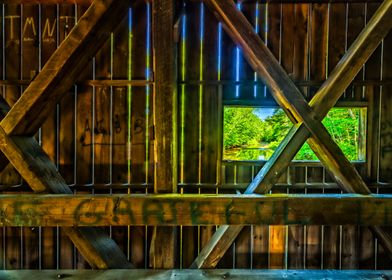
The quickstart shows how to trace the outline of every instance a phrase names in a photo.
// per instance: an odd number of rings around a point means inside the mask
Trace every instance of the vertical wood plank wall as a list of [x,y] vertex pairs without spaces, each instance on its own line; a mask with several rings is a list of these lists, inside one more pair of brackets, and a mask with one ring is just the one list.
[[[141,6],[130,6],[128,16],[122,20],[110,38],[91,61],[80,79],[56,107],[36,137],[75,193],[148,193],[153,191],[153,108],[151,84],[135,86],[128,84],[127,80],[153,80],[153,69],[151,35],[151,2],[144,2]],[[260,162],[222,162],[223,106],[232,104],[265,105],[271,106],[275,104],[265,86],[248,65],[237,48],[209,10],[200,1],[178,1],[180,19],[178,47],[178,180],[180,193],[233,193],[244,189],[264,163]],[[285,69],[300,86],[306,99],[311,98],[378,7],[378,4],[351,3],[321,4],[267,4],[263,1],[237,3],[245,15]],[[269,226],[254,225],[245,228],[217,267],[224,268],[392,269],[391,264],[367,228],[352,226]],[[65,37],[87,7],[74,5],[1,5],[0,6],[0,92],[12,105]],[[374,186],[371,191],[390,194],[392,151],[392,87],[390,82],[392,78],[392,34],[389,34],[341,98],[342,103],[367,107],[368,133],[366,163],[355,163],[365,181]],[[56,228],[4,228],[0,229],[0,269],[39,269],[84,268],[88,266],[69,240]],[[340,193],[321,163],[293,162],[272,192],[299,193]],[[152,229],[148,226],[138,227],[112,227],[106,229],[138,268],[147,268]],[[182,268],[188,267],[215,230],[214,226],[204,227],[179,227],[178,265]],[[0,175],[0,191],[7,193],[29,192],[23,181],[9,165]]]

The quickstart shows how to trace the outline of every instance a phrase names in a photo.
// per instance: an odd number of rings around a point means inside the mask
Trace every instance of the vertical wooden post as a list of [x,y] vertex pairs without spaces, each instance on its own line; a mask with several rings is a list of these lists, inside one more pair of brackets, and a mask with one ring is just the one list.
[[[175,0],[153,0],[153,24],[152,37],[154,49],[154,99],[153,97],[154,122],[154,193],[173,193],[177,192],[177,99],[176,76],[176,66],[174,36],[174,22]],[[154,268],[171,268],[175,267],[177,258],[176,253],[176,228],[172,227],[155,227],[153,233],[152,241],[150,249],[150,265]]]
[[378,140],[380,133],[380,107],[381,99],[380,94],[381,92],[379,86],[368,86],[366,88],[367,94],[369,98],[368,115],[367,144],[366,150],[367,164],[367,174],[369,182],[377,182],[378,178],[379,158],[380,143]]

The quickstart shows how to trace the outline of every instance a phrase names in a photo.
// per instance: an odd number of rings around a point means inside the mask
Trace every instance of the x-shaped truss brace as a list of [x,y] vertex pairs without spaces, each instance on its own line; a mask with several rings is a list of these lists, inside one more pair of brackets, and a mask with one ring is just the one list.
[[[312,149],[323,164],[342,188],[346,191],[351,193],[370,194],[371,192],[356,170],[333,140],[321,121],[335,104],[341,95],[358,73],[363,65],[386,35],[392,26],[392,1],[386,0],[382,3],[368,24],[309,103],[305,99],[301,93],[279,63],[254,30],[243,14],[236,8],[234,2],[230,0],[203,0],[223,24],[226,31],[237,45],[242,49],[244,56],[254,71],[258,73],[270,90],[273,96],[292,121],[294,125],[268,162],[262,168],[245,191],[246,194],[257,193],[267,193],[287,168],[289,164],[306,140]],[[207,243],[191,266],[193,268],[211,268],[216,266],[242,229],[242,226],[221,226]],[[392,258],[392,239],[384,230],[378,227],[371,227],[372,231],[383,246],[388,255]]]
[[[42,70],[30,84],[16,103],[10,110],[4,99],[0,100],[1,106],[0,110],[3,118],[0,124],[0,149],[33,190],[38,193],[72,194],[71,190],[62,177],[57,171],[55,166],[36,141],[33,136],[38,130],[56,104],[73,85],[78,76],[101,46],[109,37],[112,30],[117,26],[119,21],[126,15],[129,7],[129,0],[95,0],[59,47],[49,59]],[[132,267],[121,250],[102,228],[62,228],[89,264],[94,268],[104,269],[111,268],[128,268]],[[6,166],[5,158],[1,157],[1,166]]]

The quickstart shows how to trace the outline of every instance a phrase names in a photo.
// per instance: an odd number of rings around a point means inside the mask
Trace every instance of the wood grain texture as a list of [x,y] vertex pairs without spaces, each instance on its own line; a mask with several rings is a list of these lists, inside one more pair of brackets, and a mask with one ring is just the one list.
[[[2,134],[1,137],[2,142],[1,145],[2,150],[6,155],[10,161],[34,191],[39,193],[46,192],[72,194],[72,192],[58,173],[54,165],[40,147],[34,138],[17,136],[9,137]],[[119,267],[131,267],[123,254],[117,246],[106,234],[103,230],[97,229],[81,229],[69,228],[64,230],[92,267],[100,268]],[[1,134],[4,130],[0,130]],[[107,249],[110,253],[105,251]]]
[[294,84],[272,53],[263,43],[260,38],[253,30],[251,26],[244,16],[238,11],[233,3],[221,1],[207,1],[206,3],[214,10],[215,10],[226,27],[225,29],[242,50],[245,57],[252,67],[266,84],[277,102],[295,124],[304,123],[313,136],[307,141],[315,153],[333,175],[338,183],[354,192],[361,192],[366,186],[359,174],[352,166],[346,158],[341,150],[333,140],[329,133],[316,116],[318,110],[314,110],[309,106],[299,90]]
[[[37,193],[44,192],[63,193],[70,194],[72,192],[58,172],[55,166],[43,151],[34,138],[27,136],[10,136],[6,134],[3,128],[0,129],[1,139],[1,146],[2,150],[10,161],[33,189]],[[79,249],[92,267],[101,268],[118,267],[127,268],[131,267],[124,255],[114,242],[102,230],[96,229],[78,229],[70,228],[65,230],[67,234]],[[90,12],[90,17],[95,13],[97,8],[103,12],[107,10],[106,5],[101,6],[101,2],[97,1]],[[83,43],[83,34],[76,28],[77,39],[79,37]],[[63,49],[68,50],[67,43]],[[56,104],[53,99],[51,105]]]
[[175,47],[173,40],[174,36],[173,31],[175,3],[173,0],[158,0],[153,2],[153,31],[154,53],[154,103],[153,107],[154,113],[154,148],[155,176],[154,189],[156,193],[170,193],[177,192],[177,106],[176,66]]
[[[310,104],[313,109],[323,118],[331,107],[335,104],[337,99],[361,68],[363,64],[378,45],[381,40],[387,33],[392,25],[392,21],[389,14],[392,13],[392,2],[384,2],[375,14],[375,15],[347,53],[342,59],[338,67],[332,72],[330,77],[324,84],[315,98],[313,98]],[[279,69],[279,67],[271,68],[262,66],[263,62],[258,66],[258,57],[266,57],[257,55],[258,46],[264,46],[260,39],[253,31],[250,25],[236,9],[234,5],[216,1],[207,1],[219,15],[218,16],[225,22],[227,32],[242,46],[244,53],[249,52],[248,60],[254,67],[271,80],[272,85],[279,93],[279,87],[270,75],[275,75],[279,82],[281,75],[288,76],[282,71],[277,70],[279,74],[269,71],[272,69]],[[264,166],[247,189],[246,193],[251,193],[255,191],[264,193],[270,190],[273,185],[287,168],[290,161],[309,136],[303,124],[298,124],[291,129],[288,135],[279,146],[273,156]],[[350,185],[361,192],[369,192],[356,171],[351,168],[349,173],[343,174],[341,172],[347,172],[335,167],[334,170],[348,180],[348,184],[342,184],[349,187]],[[340,156],[339,162],[346,166],[351,166],[340,152]],[[331,160],[318,150],[317,155],[325,161]],[[211,242],[207,247],[211,247],[220,248],[219,241],[215,243]],[[329,147],[335,146],[332,153],[328,152],[327,154],[336,155],[336,145],[330,142]],[[322,139],[331,139],[323,128]],[[208,252],[220,255],[217,251],[210,248],[205,248]],[[328,167],[332,167],[337,163],[329,161]],[[290,102],[282,102],[282,104],[290,108]],[[288,85],[292,81],[287,78]],[[314,144],[314,138],[309,141]],[[200,264],[204,261],[195,261]],[[310,112],[304,114],[310,116]],[[236,14],[235,18],[230,16]],[[335,95],[331,96],[332,91]],[[230,10],[230,14],[226,13]],[[204,265],[208,266],[207,262]]]
[[80,19],[77,26],[71,31],[69,35],[46,63],[42,70],[35,78],[4,120],[0,124],[7,134],[31,135],[35,133],[42,124],[55,104],[72,85],[81,72],[101,45],[109,36],[111,31],[117,25],[115,21],[109,19],[113,17],[122,18],[126,13],[128,6],[127,1],[116,1],[104,0],[94,2]]
[[14,271],[10,270],[0,271],[0,277],[5,280],[18,279],[23,279],[27,278],[33,280],[66,278],[72,280],[87,279],[85,280],[96,279],[125,279],[132,275],[132,279],[154,279],[158,280],[169,279],[177,280],[196,279],[249,279],[254,280],[258,279],[275,280],[284,278],[296,280],[307,279],[321,280],[324,279],[338,280],[345,279],[368,279],[372,280],[385,279],[392,277],[392,273],[387,270],[372,271],[370,270],[315,270],[251,270],[220,269],[216,270],[108,270],[104,271],[78,270],[58,270],[36,271],[28,270]]
[[[388,225],[392,219],[392,195],[372,195],[368,196],[355,194],[339,195],[281,195],[179,195],[175,194],[165,195],[59,195],[4,195],[0,197],[0,226],[74,226],[135,225],[223,225],[216,232],[224,232],[231,225],[246,225],[255,224],[286,225],[290,224],[311,225]],[[230,244],[230,238],[226,244]],[[72,228],[66,230],[77,230]]]
[[[91,4],[94,0],[1,0],[0,3],[7,4],[72,4],[87,5]],[[379,3],[383,0],[267,0],[264,2],[271,3]],[[251,3],[256,0],[244,0],[243,2],[247,3]],[[192,0],[195,1],[197,0]]]
[[[145,49],[145,28],[146,16],[145,12],[131,8],[133,34],[128,33],[129,18],[125,18],[121,24],[122,28],[121,34],[115,35],[114,44],[114,58],[113,67],[118,74],[114,76],[114,80],[90,80],[77,82],[75,88],[81,90],[81,86],[109,87],[113,85],[122,88],[113,88],[113,130],[116,125],[121,127],[121,131],[113,141],[113,185],[95,185],[94,189],[98,192],[104,192],[112,187],[116,189],[118,193],[145,191],[145,187],[139,183],[143,181],[145,176],[135,165],[128,169],[127,163],[131,160],[135,162],[139,160],[144,161],[144,146],[140,149],[142,155],[137,159],[129,154],[130,150],[135,151],[136,146],[120,146],[115,143],[126,143],[128,139],[127,120],[129,115],[134,119],[136,114],[143,114],[145,109],[145,80],[139,80],[136,84],[127,80],[128,62],[132,60],[132,73],[142,73],[145,69],[145,54],[134,50],[132,58],[128,57],[128,41],[131,36],[134,48]],[[379,269],[388,268],[390,264],[378,242],[367,228],[366,238],[358,244],[371,244],[354,250],[356,242],[350,242],[349,232],[344,233],[340,241],[340,226],[324,226],[323,236],[320,244],[315,243],[313,238],[309,238],[309,231],[303,231],[304,226],[289,226],[288,247],[279,255],[288,257],[288,268],[303,267],[311,263],[316,267],[320,262],[324,264],[323,268],[333,269],[339,268],[339,262],[349,267],[351,253],[362,255],[364,268],[372,269],[377,264]],[[212,118],[208,113],[209,107],[212,113],[222,112],[222,108],[216,107],[215,111],[211,97],[220,101],[221,97],[215,96],[213,89],[219,87],[224,89],[224,97],[228,87],[234,88],[233,75],[228,75],[222,82],[212,81],[216,78],[212,74],[210,79],[201,82],[203,90],[202,146],[201,152],[202,161],[201,178],[202,184],[198,185],[195,180],[187,180],[192,183],[182,185],[185,192],[191,192],[199,188],[202,193],[218,188],[219,192],[233,191],[238,188],[242,192],[259,169],[265,163],[233,162],[228,164],[223,161],[223,183],[213,184],[214,163],[209,159],[215,156],[211,150],[205,151],[203,145],[217,141],[222,142],[221,138],[215,139],[214,128],[218,129]],[[290,55],[294,51],[293,74],[306,75],[311,61],[308,57],[307,37],[314,36],[307,33],[308,18],[310,5],[303,3],[293,5],[296,14],[291,17],[288,12],[291,5],[282,5],[282,18],[280,23],[280,4],[274,3],[277,7],[273,12],[272,5],[263,0],[260,4],[260,36],[266,38],[269,34],[279,37],[281,32],[281,47],[278,39],[273,53],[279,55],[279,48],[281,48],[282,65],[290,73],[291,66]],[[79,156],[78,163],[82,160],[81,156],[74,153],[74,141],[78,141],[74,134],[75,115],[78,111],[75,106],[75,96],[83,92],[72,89],[64,96],[59,114],[60,126],[58,147],[53,141],[54,134],[49,125],[46,130],[41,130],[42,136],[41,140],[51,159],[57,149],[60,148],[59,171],[69,185],[73,185],[75,180],[82,184],[84,173],[90,172],[81,170],[74,174],[75,163],[74,158]],[[348,5],[341,3],[328,6],[330,16],[329,21],[329,34],[328,67],[329,72],[333,69],[345,52],[345,42],[346,36],[352,40],[358,34],[347,34],[358,23],[361,27],[364,23],[362,13],[352,13],[353,1]],[[371,75],[365,78],[366,82],[361,82],[361,76],[353,87],[360,88],[365,84],[376,83],[383,86],[381,91],[378,86],[373,89],[376,102],[369,100],[368,108],[372,107],[374,114],[369,114],[368,120],[373,119],[378,130],[381,118],[385,123],[389,123],[390,88],[386,87],[389,66],[389,42],[384,40],[384,55],[379,59],[375,58],[372,62],[374,68],[368,63],[365,71]],[[36,243],[35,247],[42,250],[40,256],[47,259],[42,265],[46,268],[83,268],[84,262],[66,235],[57,233],[53,236],[44,234],[40,243]],[[115,240],[122,244],[121,248],[128,254],[128,258],[140,268],[148,267],[148,253],[153,227],[138,226],[124,227],[119,226],[112,228],[110,232]],[[6,80],[0,80],[0,89],[12,103],[19,97],[21,87],[7,76],[16,78],[20,81],[20,66],[22,58],[26,66],[26,60],[15,43],[9,40],[10,20],[6,18],[3,22],[5,26],[5,53],[6,71]],[[25,244],[32,248],[26,235],[27,231],[16,228],[5,228],[2,245],[7,249],[5,260],[0,265],[6,262],[9,267],[25,267],[33,258],[27,257]],[[198,250],[206,244],[211,233],[210,229],[216,226],[185,226],[184,231],[192,234],[183,234],[181,243],[183,255],[182,267],[188,267],[193,260]],[[198,9],[200,2],[196,1],[187,1],[185,5],[198,7],[186,13],[187,30],[195,30],[194,35],[187,32],[186,47],[186,53],[193,52],[195,57],[193,61],[187,61],[187,68],[194,68],[190,71],[198,72],[200,14]],[[253,226],[254,232],[251,260],[254,268],[264,268],[268,267],[269,249],[269,226],[258,226]],[[222,268],[228,268],[247,265],[248,261],[245,251],[248,232],[242,231],[239,238],[231,245],[218,266]],[[389,167],[390,163],[389,157],[384,157],[381,166],[383,171],[379,173],[377,156],[381,156],[381,151],[387,150],[388,142],[382,143],[382,150],[377,146],[379,133],[368,131],[368,135],[373,136],[375,141],[367,143],[373,152],[372,169],[372,182],[377,182],[379,177],[384,182],[388,182],[390,177]],[[289,171],[295,168],[296,172],[285,173],[280,177],[278,185],[274,185],[274,190],[286,190],[287,182],[285,182],[287,175],[291,178],[294,185],[289,187],[299,192],[303,191],[305,187],[320,189],[322,184],[312,185],[305,185],[306,172],[310,169],[304,165],[314,166],[314,164],[302,163],[301,167],[290,167]],[[209,38],[214,39],[214,25],[210,24],[205,16],[204,58],[204,77],[208,77],[207,71],[214,72],[218,45],[213,43],[208,43]],[[221,59],[227,67],[223,67],[222,72],[233,73],[235,68],[235,53],[227,52],[236,48],[230,38],[223,32],[224,41],[222,51],[228,54]],[[195,94],[186,107],[188,111],[191,131],[192,122],[196,123],[195,130],[198,124],[197,105],[193,107],[194,101],[198,102],[198,81],[186,81],[179,85],[189,88],[189,84],[193,84]],[[241,79],[249,79],[240,84],[240,98],[254,91],[245,89],[252,89],[253,77],[248,73],[249,67],[244,72],[240,72]],[[80,9],[71,4],[63,4],[57,7],[60,17],[70,15],[80,15]],[[256,4],[246,0],[241,2],[241,10],[252,24]],[[322,246],[323,254],[320,259],[311,260],[311,254],[306,253],[311,246]],[[310,86],[314,89],[320,86],[323,81],[297,81],[296,86],[306,88]],[[128,109],[127,102],[128,97],[127,86],[133,87],[138,84],[141,91],[133,91],[132,108]],[[41,32],[45,26],[45,10],[56,10],[56,5],[44,5],[40,7],[42,12],[41,25]],[[58,37],[62,38],[72,28],[72,24],[67,27],[60,18]],[[13,20],[15,29],[19,35],[23,29],[22,19]],[[327,175],[327,190],[337,191],[337,184],[330,184],[331,178]],[[10,12],[9,8],[17,5],[5,5],[0,8],[5,8],[5,16],[15,14]],[[43,62],[47,57],[45,50],[47,42],[42,41],[42,54]],[[135,178],[142,178],[134,183],[129,182],[129,169],[133,174]],[[190,164],[184,165],[185,178],[193,172],[188,172]],[[381,191],[389,191],[389,186],[377,184]],[[78,185],[74,187],[78,192],[89,187]],[[240,59],[240,69],[245,68],[246,64],[245,60]],[[380,81],[379,71],[383,67],[384,79]],[[27,86],[30,82],[27,76],[23,81],[23,86]],[[185,133],[185,137],[189,140],[196,134]],[[346,6],[348,15],[348,29],[345,28],[346,20]],[[368,3],[368,10],[365,15],[370,18],[371,14]],[[297,229],[295,237],[290,230],[294,227]],[[3,172],[2,179],[7,177],[9,172]],[[51,250],[55,255],[54,263],[50,254]],[[143,79],[143,73],[133,78]],[[260,85],[260,94],[263,94],[263,85]],[[151,181],[147,187],[149,192],[152,186]],[[120,235],[114,231],[124,229]],[[377,115],[378,108],[382,108],[381,114]],[[101,116],[109,118],[106,111]],[[46,228],[50,231],[56,232],[55,228]],[[137,145],[142,146],[139,136]],[[383,125],[381,132],[387,132]],[[308,241],[308,245],[304,244],[304,238]],[[54,248],[49,248],[51,240]],[[378,7],[379,3],[375,2],[373,6]],[[238,258],[245,254],[244,260]],[[209,88],[212,94],[206,94]],[[86,165],[92,165],[91,159]],[[74,16],[69,22],[74,23]],[[351,95],[352,87],[347,92]],[[295,37],[293,45],[291,36]],[[81,101],[79,109],[84,106]],[[274,20],[266,19],[274,16]],[[9,183],[2,182],[5,187]],[[366,90],[366,95],[372,90]],[[101,174],[95,173],[95,178]],[[185,157],[191,152],[190,148]],[[324,4],[320,8],[328,7]],[[67,9],[71,13],[64,13]],[[206,70],[207,65],[212,68]],[[85,180],[88,184],[92,180]],[[121,68],[118,72],[116,66]],[[205,15],[209,12],[206,8]],[[85,105],[90,108],[90,103]],[[138,29],[140,35],[136,35]],[[222,156],[218,156],[219,162]],[[364,166],[368,163],[360,163]],[[11,71],[14,66],[15,72]],[[116,123],[119,119],[121,124]],[[20,10],[25,10],[25,6]],[[114,117],[119,114],[119,118]]]
[[[154,147],[154,193],[173,193],[177,192],[177,181],[178,177],[177,170],[178,149],[177,134],[177,106],[176,63],[176,47],[174,43],[174,31],[173,27],[175,18],[175,0],[155,0],[152,4],[152,16],[153,26],[152,30],[154,66],[154,91],[153,95]],[[174,268],[178,259],[177,248],[177,229],[173,227],[154,227],[150,250],[150,266],[157,269],[162,268]]]

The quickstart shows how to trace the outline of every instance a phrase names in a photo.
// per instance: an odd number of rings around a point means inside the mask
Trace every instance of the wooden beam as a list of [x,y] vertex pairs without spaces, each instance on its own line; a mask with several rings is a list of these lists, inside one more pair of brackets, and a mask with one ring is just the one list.
[[89,5],[94,1],[92,0],[1,0],[0,3],[3,4],[20,4],[29,5],[48,4],[72,4],[85,5]]
[[155,193],[173,193],[177,192],[177,105],[176,64],[175,55],[174,34],[173,29],[175,4],[175,0],[153,0],[153,33],[154,55],[154,111],[154,150],[155,174],[154,189]]
[[80,19],[67,37],[49,59],[42,70],[30,84],[5,118],[1,121],[0,125],[8,135],[34,135],[65,92],[69,90],[81,72],[96,52],[109,37],[112,30],[117,26],[118,22],[112,18],[120,19],[124,17],[128,10],[129,6],[129,2],[125,0],[102,0],[94,2]]
[[328,279],[332,280],[351,279],[390,279],[392,276],[392,271],[376,270],[264,270],[258,269],[254,270],[244,269],[228,269],[206,270],[148,270],[139,269],[135,270],[108,270],[104,271],[90,270],[4,270],[0,271],[0,278],[4,280],[25,279],[35,280],[48,279],[60,279],[67,278],[75,280],[81,279],[85,280],[98,279],[128,279],[131,274],[133,280],[143,279],[158,280],[164,280],[168,279],[177,280],[200,279],[243,279],[256,280],[261,279],[272,280],[285,279],[300,280],[304,279],[321,280]]
[[[316,102],[312,101],[310,104],[313,109],[320,114],[317,118],[322,119],[328,111],[333,105],[361,68],[364,63],[370,56],[379,44],[381,40],[388,32],[392,25],[391,18],[391,2],[386,0],[380,8],[379,8],[363,31],[347,52],[329,78],[324,84],[322,88],[324,88],[321,101]],[[259,193],[264,193],[268,192],[287,168],[297,152],[310,135],[303,123],[293,127],[277,149],[271,158],[258,173],[247,189],[246,193],[258,192]],[[191,267],[206,267],[210,268],[215,266],[219,262],[220,258],[228,247],[226,243],[232,243],[237,235],[238,229],[233,227],[227,228],[221,228],[217,229],[216,236],[233,236],[230,242],[225,238],[221,242],[219,238],[213,237],[193,263]],[[384,234],[380,234],[379,238],[383,240],[381,244],[390,244],[390,238]],[[253,34],[253,28],[245,30]],[[315,108],[315,104],[323,104]],[[380,233],[380,229],[373,231]],[[368,191],[364,188],[363,192]]]
[[[70,4],[87,5],[91,4],[93,0],[1,0],[0,3],[5,4],[28,4],[26,5],[33,4]],[[380,3],[384,0],[267,0],[264,2],[271,3],[295,3],[299,4],[304,3],[319,3],[317,4],[326,3]],[[243,0],[242,3],[255,3],[257,0]],[[203,1],[201,0],[191,0],[194,1]]]
[[90,5],[93,1],[94,0],[1,0],[0,3],[5,4],[22,4],[26,5],[51,4],[51,5],[56,4],[71,4],[86,5],[86,6]]
[[[154,74],[154,92],[153,96],[154,124],[154,191],[156,194],[161,193],[177,193],[177,145],[177,110],[176,59],[176,50],[174,42],[175,0],[154,0],[152,3],[153,40]],[[150,266],[156,269],[162,269],[175,268],[178,257],[176,253],[177,237],[177,229],[174,227],[154,227],[153,232],[150,249]]]
[[253,280],[264,279],[268,280],[289,279],[297,280],[308,279],[321,280],[328,279],[332,280],[351,279],[388,279],[392,277],[392,272],[387,270],[379,270],[375,271],[369,270],[274,270],[260,269],[256,270],[242,269],[228,269],[206,270],[152,270],[138,269],[136,270],[112,270],[102,271],[80,270],[6,270],[0,271],[0,277],[5,280],[22,279],[28,278],[32,280],[49,279],[59,279],[67,277],[74,280],[81,279],[126,279],[131,274],[133,279],[139,279],[162,280],[171,279],[176,280],[199,279],[248,279]]
[[342,279],[388,279],[392,277],[392,272],[387,270],[291,270],[274,270],[260,269],[256,270],[242,269],[228,269],[206,270],[152,270],[138,269],[136,270],[112,270],[102,271],[80,270],[8,270],[0,271],[0,277],[5,280],[22,279],[28,278],[32,280],[49,279],[56,279],[68,277],[73,280],[80,279],[126,279],[131,274],[133,279],[155,279],[159,280],[170,279],[176,280],[197,279],[252,279],[250,280],[264,279],[268,280],[289,279],[297,280],[308,279],[320,280],[327,279],[333,280]]
[[289,195],[285,194],[277,195],[201,195],[197,194],[187,195],[136,195],[119,194],[113,195],[44,195],[0,195],[0,226],[58,226],[73,227],[141,225],[168,226],[182,225],[186,226],[203,225],[249,225],[253,224],[272,225],[377,225],[387,226],[392,223],[392,195],[360,195],[356,194],[334,195]]

